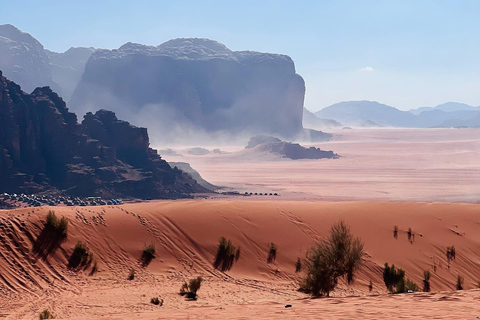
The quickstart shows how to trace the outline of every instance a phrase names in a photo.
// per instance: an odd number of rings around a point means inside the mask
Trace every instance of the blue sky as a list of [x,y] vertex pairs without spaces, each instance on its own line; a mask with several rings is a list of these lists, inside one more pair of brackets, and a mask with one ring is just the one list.
[[25,0],[0,0],[0,24],[10,23],[33,35],[49,50],[64,51],[72,46],[90,46],[104,48],[116,48],[129,41],[153,45],[178,37],[203,37],[217,40],[233,50],[252,50],[288,54],[296,63],[297,72],[305,78],[307,88],[305,106],[314,111],[340,101],[349,100],[375,100],[405,110],[422,106],[433,106],[450,100],[480,106],[480,0],[386,0],[248,1],[194,1],[60,0],[29,1]]

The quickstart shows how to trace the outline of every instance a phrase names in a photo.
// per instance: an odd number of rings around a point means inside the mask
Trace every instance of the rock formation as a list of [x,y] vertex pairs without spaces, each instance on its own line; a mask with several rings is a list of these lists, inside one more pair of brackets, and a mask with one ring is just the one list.
[[0,68],[6,77],[18,84],[27,92],[31,92],[37,87],[49,86],[61,95],[64,101],[69,101],[71,96],[81,77],[84,71],[85,65],[90,56],[96,49],[91,48],[71,48],[63,53],[58,53],[46,50],[40,42],[32,36],[19,30],[15,26],[8,25],[0,25]]
[[56,85],[53,81],[51,75],[51,67],[49,59],[41,43],[39,42],[28,33],[24,33],[11,25],[7,24],[5,25],[0,25],[0,70],[2,70],[5,76],[15,82],[20,84],[25,91],[32,92],[36,87],[45,86],[50,86],[56,89]]
[[0,71],[0,191],[5,192],[63,192],[67,194],[83,196],[97,195],[107,197],[132,197],[171,198],[184,197],[193,192],[207,191],[185,173],[177,169],[173,169],[153,149],[149,148],[149,140],[146,129],[135,127],[126,122],[118,120],[113,112],[102,110],[94,114],[87,114],[82,124],[78,124],[76,115],[70,112],[61,98],[48,87],[38,88],[31,94],[24,93],[18,85],[2,76]]
[[249,51],[232,51],[220,43],[206,39],[173,39],[156,47],[130,43],[125,44],[117,50],[99,50],[92,55],[87,63],[83,77],[72,97],[70,107],[78,113],[104,108],[115,111],[119,116],[134,120],[152,130],[160,124],[164,131],[158,131],[158,136],[185,134],[189,129],[194,132],[238,134],[247,132],[256,134],[265,133],[291,137],[302,131],[302,114],[305,86],[303,79],[295,71],[294,61],[286,55],[262,53]]
[[306,159],[321,159],[325,158],[334,159],[339,157],[332,151],[326,151],[319,148],[312,147],[306,148],[297,143],[286,142],[274,137],[266,136],[255,136],[250,139],[245,149],[253,149],[262,153],[267,152],[277,154],[284,158],[288,158],[293,160]]
[[71,48],[62,53],[53,52],[48,50],[46,52],[51,64],[52,80],[57,83],[61,90],[63,100],[68,102],[70,99],[83,74],[87,62],[89,58],[95,50],[94,48],[88,48],[78,47],[76,48]]

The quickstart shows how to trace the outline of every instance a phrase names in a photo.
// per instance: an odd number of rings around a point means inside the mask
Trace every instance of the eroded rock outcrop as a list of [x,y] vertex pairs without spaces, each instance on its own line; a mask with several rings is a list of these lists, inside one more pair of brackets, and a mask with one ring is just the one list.
[[255,136],[250,139],[245,149],[252,149],[257,152],[264,153],[266,152],[278,155],[282,157],[294,160],[305,159],[334,159],[339,157],[332,151],[326,151],[319,148],[312,147],[306,148],[297,143],[286,142],[274,137],[268,136]]
[[184,197],[193,192],[207,191],[185,173],[177,169],[172,169],[153,149],[149,148],[149,140],[146,129],[135,127],[126,122],[118,120],[113,112],[102,110],[95,114],[87,114],[82,124],[78,124],[76,115],[70,112],[61,98],[48,87],[38,88],[31,94],[24,93],[18,85],[2,76],[0,71],[0,190],[8,192],[22,192],[29,193],[47,191],[54,191],[83,196],[91,195],[132,197],[171,198]]

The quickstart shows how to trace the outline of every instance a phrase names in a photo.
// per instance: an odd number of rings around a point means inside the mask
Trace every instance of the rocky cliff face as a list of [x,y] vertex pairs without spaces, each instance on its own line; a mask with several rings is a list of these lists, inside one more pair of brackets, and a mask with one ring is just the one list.
[[49,59],[42,45],[37,40],[27,33],[24,33],[8,23],[7,25],[0,25],[0,68],[6,76],[17,83],[21,84],[24,90],[31,92],[37,87],[42,86],[50,86],[55,89],[56,85],[51,78],[51,68]]
[[85,66],[89,58],[95,50],[94,48],[88,48],[78,47],[76,48],[72,48],[62,53],[53,52],[48,50],[45,50],[51,64],[51,72],[52,80],[59,85],[64,101],[69,101],[84,72]]
[[302,112],[305,89],[304,81],[295,71],[294,63],[289,56],[246,51],[234,52],[217,42],[205,39],[175,39],[154,47],[128,43],[116,50],[99,50],[92,55],[87,63],[83,77],[73,94],[70,107],[78,113],[106,108],[153,129],[160,123],[163,131],[157,131],[159,136],[181,135],[189,130],[195,132],[239,134],[243,132],[276,134],[282,136],[293,136],[302,130]]
[[29,193],[47,191],[53,191],[82,196],[94,195],[105,196],[168,198],[185,197],[189,193],[206,191],[203,187],[199,186],[191,177],[179,170],[173,169],[159,156],[155,150],[149,148],[149,140],[146,129],[135,127],[126,122],[118,120],[114,113],[102,110],[95,114],[87,114],[82,124],[77,123],[76,115],[70,112],[61,98],[48,87],[38,88],[31,94],[27,94],[15,83],[6,79],[0,71],[0,190],[8,192],[22,192]]
[[65,101],[69,101],[71,96],[81,77],[84,71],[85,65],[90,56],[96,50],[92,48],[71,48],[63,53],[58,53],[46,50],[40,42],[29,34],[21,31],[9,24],[0,26],[0,70],[2,70],[5,76],[21,86],[26,92],[31,92],[37,87],[49,86],[55,91],[59,93]]

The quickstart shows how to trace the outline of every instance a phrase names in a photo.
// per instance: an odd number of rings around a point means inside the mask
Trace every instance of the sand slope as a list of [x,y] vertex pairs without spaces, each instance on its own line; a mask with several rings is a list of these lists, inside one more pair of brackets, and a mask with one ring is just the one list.
[[[366,312],[377,312],[379,319],[385,310],[402,306],[405,299],[443,316],[438,307],[451,305],[448,301],[459,301],[458,305],[480,313],[478,290],[451,293],[386,296],[382,278],[382,268],[385,261],[404,268],[408,277],[420,286],[424,270],[430,270],[432,291],[454,290],[457,274],[465,277],[465,289],[475,289],[480,279],[480,205],[470,204],[385,202],[331,202],[193,200],[189,201],[162,201],[101,207],[53,207],[58,216],[66,216],[69,221],[68,239],[55,253],[44,259],[33,252],[33,245],[41,231],[48,207],[0,211],[0,315],[9,318],[38,318],[38,313],[45,308],[51,308],[58,318],[93,318],[107,315],[106,319],[138,318],[192,318],[200,313],[213,318],[237,318],[245,314],[245,318],[284,315],[303,317],[337,307],[336,316],[353,317],[355,308],[361,306],[365,318],[371,318]],[[303,257],[311,245],[328,234],[330,225],[342,218],[365,243],[365,264],[353,287],[343,285],[333,294],[338,298],[311,300],[296,290],[298,277],[294,265],[298,257]],[[75,242],[86,241],[100,267],[99,273],[89,277],[90,268],[79,272],[70,271],[65,267]],[[241,257],[229,272],[223,273],[212,268],[217,242],[222,235],[241,248]],[[197,301],[187,301],[177,294],[182,281],[200,274],[205,280]],[[145,244],[156,245],[157,257],[146,269],[138,262]],[[279,247],[275,263],[267,264],[268,245],[272,241]],[[456,246],[457,258],[449,266],[446,260],[446,246]],[[152,296],[161,296],[166,303],[161,309],[148,303]],[[134,281],[125,280],[131,267],[138,272]],[[416,236],[413,242],[408,241],[406,231],[411,226]],[[398,239],[393,238],[393,225],[398,225],[400,230]],[[366,287],[371,279],[375,289],[370,294]],[[296,308],[284,309],[284,303],[292,303]],[[358,294],[358,298],[344,297]],[[373,298],[371,294],[383,294]]]

